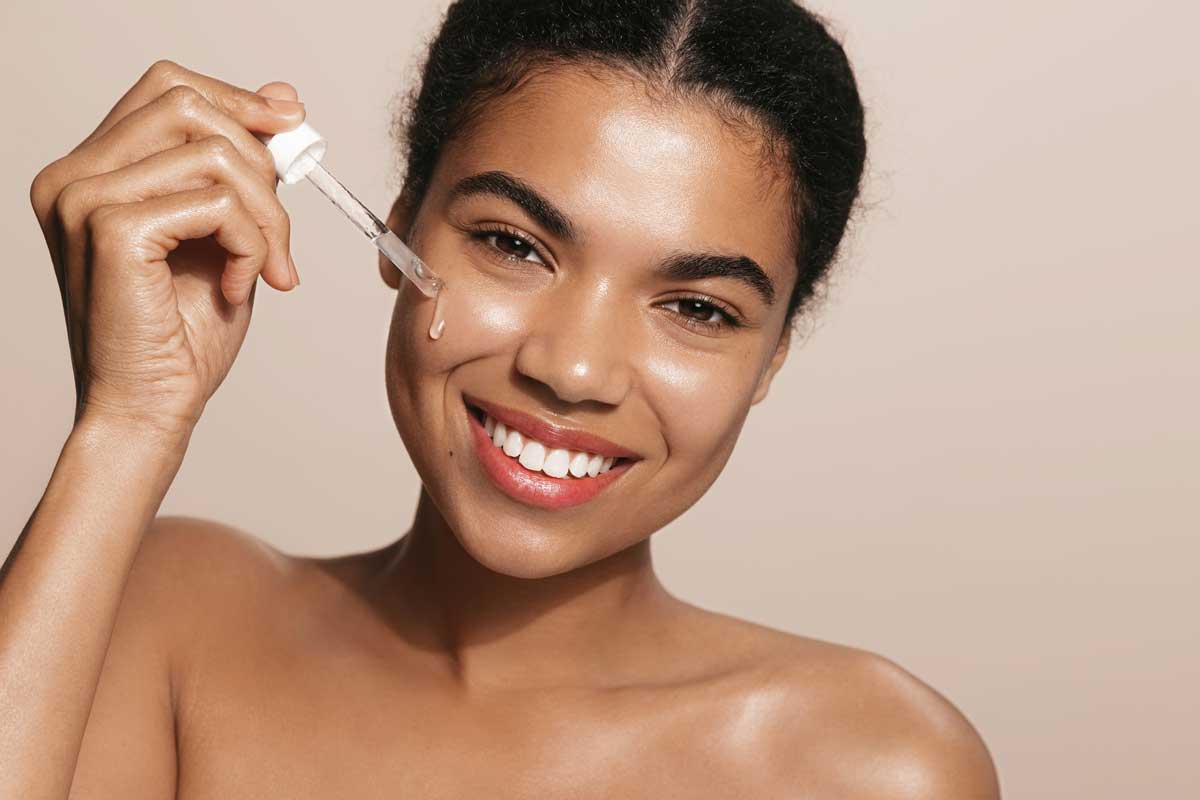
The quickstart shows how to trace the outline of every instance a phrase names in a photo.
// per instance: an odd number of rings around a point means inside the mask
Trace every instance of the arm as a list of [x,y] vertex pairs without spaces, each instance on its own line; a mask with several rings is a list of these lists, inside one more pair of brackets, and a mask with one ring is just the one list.
[[[118,743],[150,737],[157,758],[164,752],[161,702],[156,706],[136,680],[155,673],[152,615],[163,603],[122,602],[142,540],[181,464],[193,428],[235,359],[248,328],[258,277],[282,291],[295,287],[296,275],[288,249],[288,219],[273,192],[275,176],[270,156],[252,131],[272,133],[294,127],[304,115],[298,102],[274,101],[164,61],[154,64],[83,143],[39,172],[30,189],[31,203],[47,240],[63,302],[76,385],[76,420],[43,496],[0,574],[0,798],[67,798],[84,742],[98,742],[86,755],[84,793],[123,797],[171,791],[158,760],[146,766]],[[218,248],[180,246],[210,237]],[[126,763],[102,763],[105,748]]]
[[0,728],[0,797],[62,798],[67,796],[127,578],[142,539],[181,463],[189,434],[150,433],[117,420],[83,418],[68,437],[46,490],[0,574],[0,703],[4,723]]

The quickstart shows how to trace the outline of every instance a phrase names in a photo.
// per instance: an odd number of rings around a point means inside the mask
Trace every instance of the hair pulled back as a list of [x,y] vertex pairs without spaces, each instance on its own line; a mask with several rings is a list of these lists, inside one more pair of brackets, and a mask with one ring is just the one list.
[[866,157],[864,114],[853,71],[844,51],[819,18],[791,0],[456,0],[450,7],[428,50],[420,81],[393,123],[407,165],[402,199],[415,210],[423,199],[443,145],[467,133],[485,105],[544,71],[568,64],[604,76],[604,70],[617,70],[643,79],[649,91],[705,102],[728,123],[757,133],[772,167],[789,178],[798,274],[786,314],[790,320],[816,292],[836,255],[859,191]]

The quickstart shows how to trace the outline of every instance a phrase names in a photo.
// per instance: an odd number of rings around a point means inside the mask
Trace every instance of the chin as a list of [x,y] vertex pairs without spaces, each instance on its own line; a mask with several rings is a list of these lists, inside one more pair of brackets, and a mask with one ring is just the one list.
[[[507,519],[493,517],[486,521],[451,522],[450,527],[459,543],[473,559],[491,571],[512,577],[530,579],[545,578],[564,573],[597,560],[577,544],[585,539],[574,539],[577,532],[562,530],[542,531],[511,518]],[[572,534],[572,540],[567,539],[568,534]]]

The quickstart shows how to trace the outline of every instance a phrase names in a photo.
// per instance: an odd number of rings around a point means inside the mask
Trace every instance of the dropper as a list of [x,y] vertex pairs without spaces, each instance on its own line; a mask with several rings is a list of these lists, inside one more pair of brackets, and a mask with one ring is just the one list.
[[294,184],[306,177],[315,186],[356,225],[387,258],[427,297],[435,297],[444,285],[443,281],[399,238],[320,163],[327,149],[327,141],[305,121],[295,129],[263,138],[268,150],[272,155],[278,177],[284,184]]

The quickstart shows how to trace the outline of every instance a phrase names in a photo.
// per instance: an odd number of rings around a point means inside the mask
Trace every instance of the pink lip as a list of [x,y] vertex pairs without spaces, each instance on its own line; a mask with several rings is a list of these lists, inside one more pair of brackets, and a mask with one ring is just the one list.
[[464,401],[481,409],[494,419],[548,446],[587,452],[613,458],[623,457],[632,460],[641,458],[638,454],[599,436],[580,430],[552,424],[520,411],[469,396],[464,394]]
[[[594,498],[628,469],[633,462],[622,462],[613,466],[610,470],[595,477],[559,479],[525,469],[516,460],[503,453],[502,449],[495,446],[480,421],[472,414],[468,412],[474,449],[485,471],[496,485],[514,500],[532,506],[550,510],[559,510],[580,505]],[[493,416],[503,422],[503,417]]]

